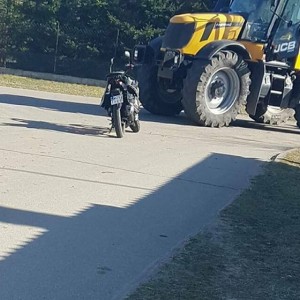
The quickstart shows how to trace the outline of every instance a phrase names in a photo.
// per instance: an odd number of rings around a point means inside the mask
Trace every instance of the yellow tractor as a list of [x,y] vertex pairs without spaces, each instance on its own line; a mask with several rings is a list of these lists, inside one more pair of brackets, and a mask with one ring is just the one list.
[[163,36],[153,40],[146,46],[135,46],[133,61],[139,65],[138,72],[138,78],[140,90],[140,99],[145,109],[154,114],[175,115],[184,110],[188,117],[200,125],[216,127],[228,126],[244,108],[254,121],[274,124],[286,121],[293,113],[300,128],[300,9],[299,0],[219,0],[213,12],[207,13],[177,15],[172,18]]

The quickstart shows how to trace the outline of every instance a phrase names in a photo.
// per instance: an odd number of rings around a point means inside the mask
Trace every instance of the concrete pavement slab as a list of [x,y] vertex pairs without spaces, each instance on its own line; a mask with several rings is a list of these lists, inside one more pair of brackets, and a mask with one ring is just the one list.
[[228,128],[214,129],[194,126],[183,114],[175,118],[154,116],[144,111],[141,112],[141,132],[137,134],[128,132],[123,139],[117,139],[108,134],[109,120],[99,108],[97,99],[0,87],[0,300],[72,299],[122,299],[130,289],[146,276],[179,245],[189,237],[214,221],[219,211],[234,200],[249,184],[251,178],[260,172],[262,164],[281,152],[300,145],[299,131],[294,122],[278,127],[259,125],[244,117]]

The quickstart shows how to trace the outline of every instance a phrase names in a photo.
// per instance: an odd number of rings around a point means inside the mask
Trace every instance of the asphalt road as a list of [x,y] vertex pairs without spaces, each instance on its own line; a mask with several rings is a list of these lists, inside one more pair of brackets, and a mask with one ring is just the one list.
[[98,99],[37,92],[0,87],[0,300],[81,299],[123,299],[128,292],[144,279],[186,239],[214,221],[218,212],[238,196],[249,184],[250,179],[260,172],[262,163],[288,149],[300,146],[299,130],[292,121],[289,125],[274,127],[259,126],[245,117],[229,128],[215,129],[194,126],[184,115],[174,118],[160,117],[141,112],[141,132],[137,134],[128,132],[123,140],[108,134],[109,121],[98,105]]

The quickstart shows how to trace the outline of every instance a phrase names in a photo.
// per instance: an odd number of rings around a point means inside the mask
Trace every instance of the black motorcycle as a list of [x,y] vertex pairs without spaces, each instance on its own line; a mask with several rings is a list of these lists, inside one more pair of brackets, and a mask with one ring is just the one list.
[[[130,60],[129,64],[126,65],[126,71],[113,71],[113,67],[114,59],[111,60],[110,72],[107,76],[107,82],[104,96],[103,96],[101,105],[108,113],[111,118],[111,131],[114,129],[118,138],[123,138],[125,131],[125,129],[129,127],[132,131],[136,133],[140,131],[139,113],[140,105],[138,87],[138,82],[129,76],[128,72],[133,69],[133,65]],[[125,55],[130,59],[131,56],[129,51],[125,51]]]

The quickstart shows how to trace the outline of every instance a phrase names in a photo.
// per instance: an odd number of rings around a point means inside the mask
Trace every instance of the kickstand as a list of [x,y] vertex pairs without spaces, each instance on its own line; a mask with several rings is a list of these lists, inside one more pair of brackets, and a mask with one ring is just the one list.
[[114,127],[112,122],[110,125],[111,125],[109,132],[109,134],[113,131]]

